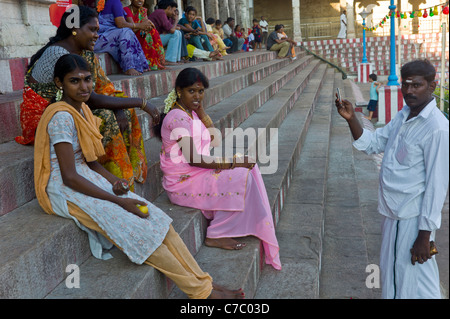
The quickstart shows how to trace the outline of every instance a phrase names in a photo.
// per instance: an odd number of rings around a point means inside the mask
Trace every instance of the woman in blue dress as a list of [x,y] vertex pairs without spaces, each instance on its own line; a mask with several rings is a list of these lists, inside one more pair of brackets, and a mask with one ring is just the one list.
[[105,52],[110,54],[114,60],[118,62],[123,72],[128,75],[140,75],[149,68],[144,52],[134,32],[138,30],[150,31],[151,24],[148,19],[138,23],[127,22],[125,19],[126,14],[120,0],[100,0],[96,10],[99,11],[99,22],[100,28],[98,32],[99,38],[96,42],[94,49],[95,53],[101,53]]

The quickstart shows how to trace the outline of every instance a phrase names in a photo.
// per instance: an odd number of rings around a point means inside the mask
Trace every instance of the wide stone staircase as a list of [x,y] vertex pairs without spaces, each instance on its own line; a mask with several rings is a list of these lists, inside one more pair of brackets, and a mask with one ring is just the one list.
[[[345,69],[348,74],[353,75],[357,75],[358,71],[358,66],[361,62],[363,55],[363,38],[352,38],[350,39],[320,40],[303,42],[304,46],[311,51]],[[400,36],[396,36],[397,56],[398,59],[398,47],[401,47],[401,57],[402,64],[416,59],[428,59],[435,67],[437,71],[437,78],[440,78],[441,65],[442,37],[442,33],[425,33],[423,34],[405,34]],[[372,65],[372,71],[379,76],[386,76],[390,74],[390,36],[382,36],[378,37],[366,37],[366,56],[368,60]],[[445,53],[445,61],[446,78],[448,78],[449,58],[449,44],[446,40]]]
[[[261,155],[259,163],[263,176],[277,231],[283,270],[277,271],[265,264],[261,242],[252,236],[240,240],[248,245],[241,251],[229,251],[207,247],[203,244],[208,222],[200,211],[171,204],[161,185],[162,174],[159,165],[160,141],[152,135],[149,116],[139,110],[138,115],[144,134],[149,169],[147,181],[135,189],[138,194],[149,199],[173,219],[173,225],[203,270],[210,273],[216,283],[235,289],[243,287],[247,298],[377,298],[377,292],[368,290],[365,285],[365,266],[376,262],[379,232],[371,228],[375,212],[373,207],[376,193],[376,166],[371,158],[359,154],[358,161],[354,161],[350,133],[338,119],[333,106],[335,87],[349,88],[332,68],[298,49],[296,60],[276,59],[276,53],[265,51],[231,54],[222,61],[192,63],[162,71],[150,72],[138,77],[128,77],[114,73],[117,68],[107,55],[100,56],[115,85],[129,96],[146,97],[162,109],[165,96],[172,89],[177,73],[186,66],[200,68],[211,81],[205,97],[205,106],[215,125],[226,139],[226,127],[257,132],[248,136],[245,145],[234,145],[234,151],[244,153],[248,148],[257,147]],[[19,145],[12,139],[20,133],[18,119],[21,91],[16,91],[0,97],[0,116],[9,128],[0,129],[0,298],[117,298],[181,299],[186,297],[172,282],[152,267],[134,264],[115,247],[111,252],[114,258],[106,261],[96,259],[91,255],[87,235],[70,220],[45,214],[35,198],[33,178],[33,147]],[[73,288],[65,281],[73,274],[70,265],[76,265],[80,276],[80,288]],[[344,243],[355,242],[357,250]],[[344,249],[343,254],[335,254],[339,249]]]

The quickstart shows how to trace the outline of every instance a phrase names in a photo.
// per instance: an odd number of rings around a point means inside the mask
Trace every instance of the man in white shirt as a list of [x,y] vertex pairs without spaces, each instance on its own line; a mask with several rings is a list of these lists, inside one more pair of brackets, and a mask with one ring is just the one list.
[[337,98],[336,105],[339,113],[348,123],[354,139],[354,147],[369,154],[384,152],[380,175],[378,210],[384,217],[382,228],[382,242],[380,260],[382,291],[382,298],[441,298],[438,267],[435,259],[430,252],[430,241],[434,240],[436,230],[440,228],[442,207],[447,193],[449,178],[449,122],[438,108],[432,94],[436,86],[434,66],[428,60],[417,60],[405,64],[401,70],[402,86],[401,90],[406,104],[391,122],[373,132],[363,129],[355,115],[351,103],[346,100],[340,102]]
[[344,39],[347,37],[347,25],[346,10],[343,10],[343,11],[340,17],[340,31],[337,37],[337,38]]
[[268,34],[268,27],[269,25],[267,21],[266,21],[264,16],[261,16],[261,21],[260,19],[259,24],[262,30],[262,42],[265,47],[266,47],[267,43]]
[[235,22],[234,18],[230,17],[229,17],[223,26],[224,38],[226,39],[230,39],[233,43],[231,48],[228,52],[228,49],[227,52],[232,53],[241,50],[246,39],[242,38],[237,38],[235,33],[234,30],[235,26]]

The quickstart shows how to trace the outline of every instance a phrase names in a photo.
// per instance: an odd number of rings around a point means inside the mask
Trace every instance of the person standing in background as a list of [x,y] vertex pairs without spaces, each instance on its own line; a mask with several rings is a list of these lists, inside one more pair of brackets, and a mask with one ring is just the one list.
[[381,84],[380,82],[377,82],[377,75],[373,73],[369,75],[369,83],[371,83],[370,92],[370,100],[367,107],[369,112],[369,116],[365,118],[369,119],[367,120],[372,120],[373,115],[378,105],[378,91]]
[[346,10],[343,10],[343,11],[340,17],[340,30],[338,35],[337,38],[342,39],[346,39],[347,37],[347,25]]
[[259,23],[260,26],[262,31],[262,43],[264,46],[265,48],[267,45],[267,40],[269,32],[268,31],[268,27],[269,25],[267,21],[266,21],[264,16],[261,16],[261,19]]

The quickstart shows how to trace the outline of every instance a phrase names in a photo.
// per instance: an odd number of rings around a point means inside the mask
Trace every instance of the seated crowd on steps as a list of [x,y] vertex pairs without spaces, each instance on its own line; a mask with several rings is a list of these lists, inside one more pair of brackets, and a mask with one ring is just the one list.
[[[94,52],[99,52],[96,48],[113,48],[108,52],[116,59],[127,75],[139,75],[141,70],[165,68],[166,60],[163,55],[164,36],[158,36],[156,19],[154,24],[139,11],[133,15],[133,5],[142,5],[143,1],[135,1],[124,11],[132,14],[132,30],[142,26],[146,32],[135,34],[145,36],[145,42],[137,41],[134,33],[130,35],[126,20],[117,17],[119,0],[108,0],[98,7],[99,14],[90,8],[80,5],[80,26],[70,28],[66,22],[70,17],[69,9],[63,14],[55,36],[32,57],[26,75],[20,114],[22,134],[14,139],[22,145],[34,145],[35,188],[37,200],[46,213],[73,219],[78,226],[88,233],[92,254],[101,260],[113,257],[106,251],[114,245],[123,251],[133,263],[151,265],[173,280],[189,298],[244,298],[243,290],[230,290],[212,283],[212,277],[202,271],[171,225],[172,219],[150,202],[133,193],[135,183],[144,183],[147,177],[147,162],[141,129],[135,110],[136,106],[149,114],[155,126],[161,125],[164,145],[165,130],[171,130],[163,121],[166,114],[181,110],[186,120],[195,119],[191,124],[197,126],[199,121],[207,134],[214,126],[202,107],[202,101],[209,82],[202,73],[193,67],[179,73],[173,94],[177,94],[161,116],[157,108],[145,99],[127,97],[115,88],[102,69]],[[215,158],[205,166],[198,165],[188,156],[184,156],[187,165],[211,175],[206,189],[225,189],[227,184],[232,184],[241,200],[220,194],[207,206],[186,202],[181,204],[201,209],[207,218],[212,220],[210,236],[204,243],[208,246],[231,250],[243,249],[246,244],[237,242],[230,237],[256,236],[263,241],[267,264],[281,270],[278,245],[265,187],[255,160],[237,154],[232,158]],[[181,154],[195,146],[197,139],[193,127],[183,127],[192,133],[189,140],[178,140]],[[185,49],[208,41],[208,36],[201,37],[199,31],[191,31],[198,39],[188,44]],[[170,2],[160,1],[160,15],[168,8],[177,8]],[[188,17],[180,20],[188,28],[194,9],[186,10]],[[127,40],[114,44],[104,44],[107,39],[120,39],[121,35]],[[210,51],[210,59],[221,59],[219,51]],[[182,184],[188,177],[184,174],[177,183]],[[222,46],[222,50],[233,52],[232,47]],[[105,212],[115,212],[110,215],[105,219]],[[221,44],[216,36],[214,45]],[[211,131],[210,142],[215,137]],[[142,56],[147,61],[141,64]],[[193,54],[200,49],[195,47]]]

